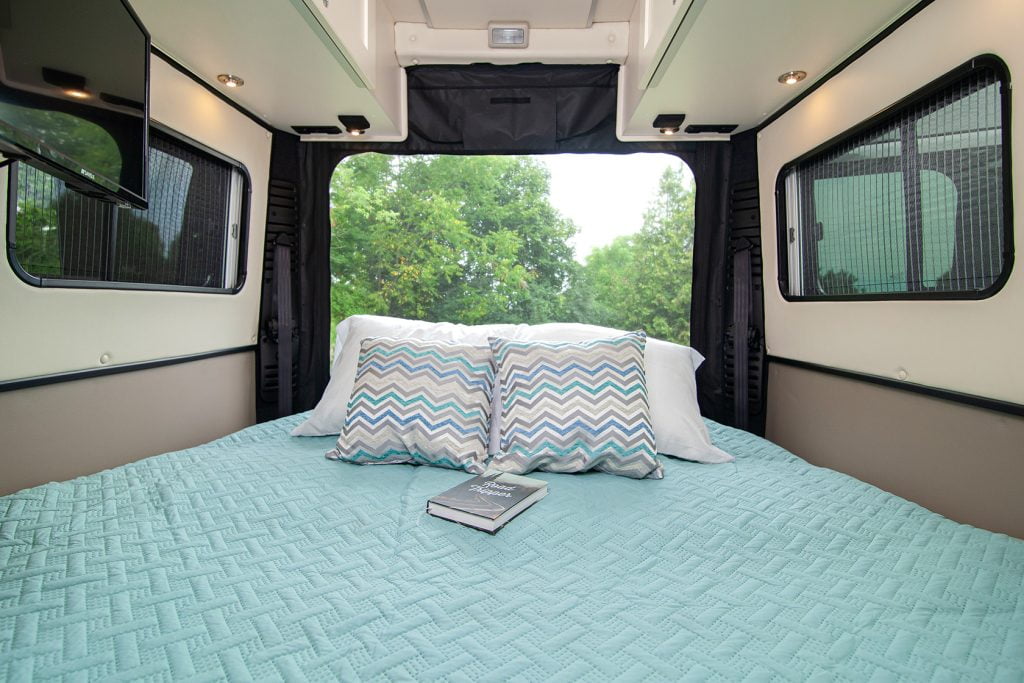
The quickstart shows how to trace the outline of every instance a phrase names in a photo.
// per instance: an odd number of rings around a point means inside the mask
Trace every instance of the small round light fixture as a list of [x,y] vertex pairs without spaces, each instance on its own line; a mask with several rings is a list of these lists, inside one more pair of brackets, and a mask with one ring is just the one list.
[[659,129],[660,133],[664,135],[672,135],[679,132],[680,128],[681,127],[676,126],[672,127],[663,127]]
[[244,85],[244,79],[239,76],[228,74],[219,74],[216,79],[222,84],[230,88],[236,88]]
[[78,99],[86,99],[91,97],[91,93],[87,90],[83,88],[68,88],[63,91],[65,95]]
[[807,75],[806,71],[796,70],[788,71],[782,74],[778,78],[778,82],[787,85],[794,85],[805,79]]
[[350,127],[346,127],[346,132],[350,135],[355,136],[359,136],[365,134],[365,130],[358,128]]

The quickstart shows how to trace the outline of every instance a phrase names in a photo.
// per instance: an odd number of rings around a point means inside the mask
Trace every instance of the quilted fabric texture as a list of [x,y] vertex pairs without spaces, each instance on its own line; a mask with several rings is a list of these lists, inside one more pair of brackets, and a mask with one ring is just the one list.
[[522,341],[498,338],[489,339],[497,367],[501,396],[500,448],[489,464],[494,469],[521,474],[536,470],[567,473],[597,470],[635,478],[662,478],[663,471],[656,457],[655,438],[651,422],[644,371],[644,335],[641,331],[612,338],[573,342]]
[[362,467],[323,460],[332,437],[294,438],[287,435],[303,415],[251,428],[203,447],[152,458],[70,482],[50,484],[0,498],[0,680],[569,680],[1018,681],[1024,678],[1024,542],[957,524],[849,477],[813,467],[761,439],[709,423],[715,445],[737,455],[736,462],[715,467],[665,460],[666,478],[657,482],[599,475],[532,474],[550,482],[551,493],[493,537],[425,514],[425,500],[469,476],[459,471],[429,467]]
[[487,451],[492,390],[495,374],[489,347],[438,341],[406,339],[370,338],[361,341],[359,361],[344,428],[334,449],[326,454],[327,458],[362,464],[416,463],[461,469],[476,474],[483,473]]

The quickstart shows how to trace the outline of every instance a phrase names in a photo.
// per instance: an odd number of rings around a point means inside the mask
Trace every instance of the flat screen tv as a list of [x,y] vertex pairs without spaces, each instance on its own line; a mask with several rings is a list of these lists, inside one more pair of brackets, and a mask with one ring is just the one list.
[[32,159],[76,189],[95,196],[146,209],[146,170],[148,151],[148,85],[150,36],[125,0],[0,0],[0,149],[7,157]]

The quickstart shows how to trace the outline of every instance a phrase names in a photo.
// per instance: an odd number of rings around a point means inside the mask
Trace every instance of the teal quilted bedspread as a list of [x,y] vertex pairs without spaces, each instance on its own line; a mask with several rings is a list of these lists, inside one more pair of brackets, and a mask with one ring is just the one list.
[[762,439],[711,423],[714,442],[738,457],[733,464],[708,466],[665,459],[665,479],[638,481],[606,474],[548,475],[550,495],[494,536],[424,515],[426,499],[469,476],[455,471],[406,465],[359,466],[325,460],[334,439],[289,437],[297,416],[251,428],[201,447],[157,457],[65,483],[54,483],[0,498],[0,679],[137,680],[520,680],[938,680],[1021,681],[1024,677],[1024,541],[963,526],[849,477],[810,465]]

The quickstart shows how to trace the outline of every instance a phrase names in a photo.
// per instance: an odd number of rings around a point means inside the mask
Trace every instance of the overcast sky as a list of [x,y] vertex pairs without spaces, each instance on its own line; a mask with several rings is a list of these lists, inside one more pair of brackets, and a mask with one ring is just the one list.
[[558,154],[537,157],[549,167],[551,175],[551,203],[565,216],[573,220],[580,230],[574,242],[577,260],[583,262],[593,248],[608,244],[617,236],[636,232],[640,229],[645,209],[656,196],[660,177],[666,167],[684,164],[678,157],[661,154],[605,155],[599,154]]

